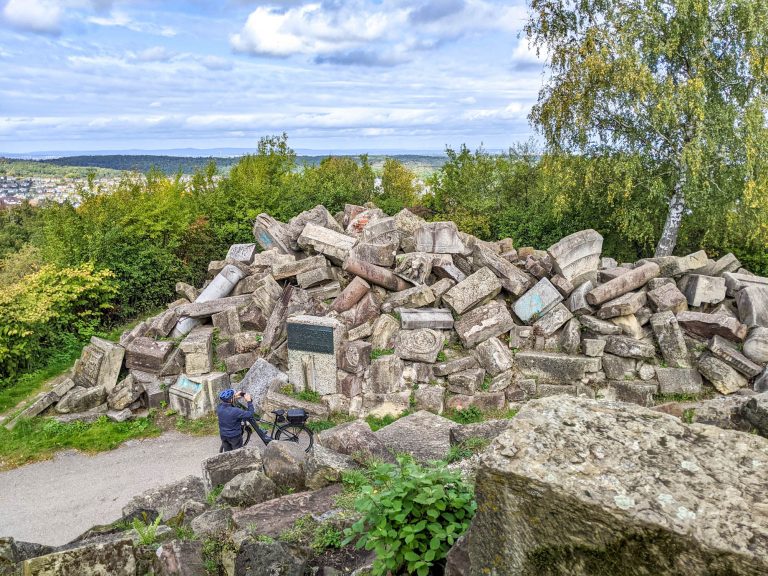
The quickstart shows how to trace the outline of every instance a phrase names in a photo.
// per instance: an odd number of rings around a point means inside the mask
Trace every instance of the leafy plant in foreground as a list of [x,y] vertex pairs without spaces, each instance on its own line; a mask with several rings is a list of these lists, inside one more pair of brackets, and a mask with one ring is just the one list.
[[444,558],[457,538],[465,532],[476,509],[472,487],[462,482],[458,472],[449,471],[444,468],[425,468],[401,456],[397,465],[379,464],[373,467],[370,485],[363,486],[355,503],[355,509],[364,516],[345,532],[345,545],[356,540],[356,547],[375,551],[376,557],[373,566],[373,574],[399,573],[403,570],[419,576],[427,576],[432,566]]

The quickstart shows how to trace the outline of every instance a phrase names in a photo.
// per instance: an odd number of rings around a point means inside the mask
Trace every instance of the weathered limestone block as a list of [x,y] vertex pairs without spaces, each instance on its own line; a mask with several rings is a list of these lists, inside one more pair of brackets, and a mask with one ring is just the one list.
[[145,391],[142,383],[135,378],[133,374],[129,374],[126,378],[119,382],[111,392],[108,392],[107,401],[109,408],[116,410],[122,410],[128,407],[139,398]]
[[514,325],[509,333],[509,344],[510,348],[521,350],[529,349],[533,348],[535,339],[534,330],[532,326],[520,326]]
[[[457,265],[461,258],[457,255],[443,254],[435,257],[432,263],[432,272],[436,277],[453,281],[454,283],[458,283],[466,279],[469,274],[462,268]],[[471,273],[471,269],[467,272]]]
[[337,376],[340,393],[349,398],[353,398],[362,394],[363,383],[363,379],[362,375],[352,374],[347,372],[341,371]]
[[768,366],[763,371],[754,381],[753,390],[758,393],[768,392]]
[[146,337],[140,337],[133,340],[126,350],[125,355],[125,365],[130,370],[138,370],[155,374],[160,373],[174,348],[174,343],[170,341],[156,341]]
[[445,387],[437,385],[424,385],[415,390],[413,394],[417,410],[427,410],[436,414],[442,414],[444,410]]
[[587,229],[575,233],[563,238],[547,250],[548,255],[552,258],[554,270],[576,286],[580,285],[587,280],[593,280],[599,264],[603,241],[602,235],[591,229]]
[[768,328],[762,327],[754,327],[749,333],[743,347],[743,352],[750,360],[763,365],[768,364]]
[[360,238],[360,242],[363,243],[386,245],[395,244],[395,251],[399,245],[401,233],[397,226],[397,222],[395,217],[382,217],[382,218],[371,221],[363,228]]
[[253,229],[253,233],[256,240],[265,251],[274,249],[280,253],[287,254],[292,254],[293,250],[290,248],[289,235],[285,224],[276,220],[267,214],[263,213],[257,216],[254,222]]
[[56,412],[60,414],[76,413],[86,411],[94,408],[104,403],[107,398],[107,393],[104,386],[94,386],[86,388],[77,385],[64,395],[55,406]]
[[515,362],[523,375],[534,378],[540,383],[565,384],[578,382],[585,377],[587,373],[597,372],[601,366],[601,359],[597,357],[581,357],[555,353],[534,352],[525,351],[515,354]]
[[548,337],[552,335],[558,330],[567,322],[574,317],[571,313],[562,303],[558,303],[545,313],[533,324],[534,334]]
[[691,366],[689,354],[682,331],[675,316],[671,311],[668,310],[663,312],[659,312],[651,316],[650,322],[663,357],[666,363],[673,368],[687,368]]
[[580,316],[593,313],[593,308],[586,302],[586,294],[593,289],[594,285],[591,281],[586,281],[574,289],[571,293],[566,302],[567,308],[576,316]]
[[368,424],[362,420],[358,420],[343,424],[322,432],[318,435],[317,442],[322,446],[336,452],[350,456],[358,462],[364,462],[370,458],[374,458],[390,462],[394,460],[386,445],[371,430]]
[[193,302],[199,295],[199,290],[187,283],[183,282],[177,282],[175,286],[175,291],[176,295],[189,301],[189,302]]
[[253,296],[253,304],[257,307],[264,317],[268,317],[273,311],[277,303],[282,296],[283,290],[272,275],[267,275],[259,280],[254,288]]
[[471,369],[478,367],[478,363],[476,358],[473,354],[452,360],[440,363],[434,365],[433,370],[433,374],[437,377],[443,377],[458,372]]
[[417,308],[433,305],[435,301],[435,296],[430,287],[424,284],[423,284],[398,292],[391,293],[382,306],[382,311],[388,313],[400,307]]
[[655,357],[655,348],[654,346],[629,337],[621,336],[609,336],[606,340],[606,344],[605,351],[614,355],[627,358],[644,359],[646,358],[651,359]]
[[416,285],[425,284],[431,273],[435,255],[423,252],[413,252],[397,256],[397,264],[395,268],[395,274]]
[[743,408],[742,413],[744,419],[748,421],[759,435],[768,438],[768,393],[760,393],[750,398]]
[[[152,319],[151,320],[149,329],[146,334],[146,335],[154,337],[167,337],[171,332],[178,321],[178,317],[179,317],[177,309],[174,307],[166,310]],[[186,301],[181,302],[186,304]]]
[[666,283],[648,292],[648,299],[653,309],[657,312],[661,312],[669,310],[675,313],[683,312],[688,310],[688,302],[686,297],[677,287],[674,283]]
[[626,358],[606,353],[602,355],[602,368],[607,378],[613,380],[631,379],[636,378],[636,373],[637,361],[632,358]]
[[253,295],[247,294],[237,296],[233,296],[180,305],[175,309],[181,317],[174,331],[174,337],[185,336],[196,326],[201,322],[195,322],[189,330],[183,334],[176,335],[180,325],[187,320],[197,320],[207,318],[232,308],[244,308],[253,301]]
[[731,273],[724,273],[723,276],[726,282],[727,296],[733,297],[744,288],[748,286],[768,286],[768,278],[735,272]]
[[363,374],[370,364],[371,358],[371,344],[357,339],[357,341],[347,342],[340,346],[337,362],[339,368],[347,372],[355,374]]
[[473,395],[466,395],[458,394],[448,397],[445,408],[459,410],[474,406],[481,410],[485,411],[500,410],[504,408],[506,404],[505,392],[477,392]]
[[[18,574],[26,574],[38,576],[77,575],[82,576],[98,576],[107,574],[111,576],[132,576],[136,574],[137,566],[133,541],[126,537],[98,543],[90,543],[85,545],[52,552],[48,554],[27,559],[20,563]],[[17,573],[13,571],[7,573],[12,574]]]
[[240,382],[234,387],[239,391],[246,392],[252,396],[254,405],[260,410],[270,388],[279,388],[288,382],[288,376],[266,360],[262,358],[258,358]]
[[234,335],[233,339],[234,351],[239,354],[250,352],[254,351],[259,348],[262,338],[260,333],[253,331],[246,331]]
[[686,276],[680,280],[679,284],[680,288],[685,295],[690,306],[699,307],[705,304],[716,304],[721,302],[725,299],[726,293],[725,281],[723,278],[692,274]]
[[393,348],[397,333],[400,329],[400,325],[396,319],[388,314],[380,315],[374,322],[373,327],[373,333],[371,341],[373,350],[383,350]]
[[228,260],[233,260],[247,264],[251,264],[257,252],[255,243],[248,244],[235,244],[230,247],[225,258]]
[[674,394],[699,394],[702,390],[702,381],[701,376],[697,370],[689,368],[664,368],[656,366],[655,369],[656,376],[659,383],[659,387],[661,395]]
[[720,258],[716,261],[710,259],[705,265],[700,268],[693,270],[693,273],[714,276],[721,276],[727,272],[735,272],[742,266],[738,259],[731,253],[728,253]]
[[644,332],[637,317],[633,314],[614,317],[608,321],[620,327],[622,334],[631,338],[638,339],[642,339],[644,336]]
[[543,278],[514,303],[513,309],[517,317],[525,323],[532,323],[540,318],[560,302],[563,298],[559,291],[550,283],[548,279]]
[[356,275],[347,286],[335,300],[331,308],[337,312],[343,312],[349,310],[359,302],[371,289],[370,284]]
[[620,316],[634,314],[647,303],[647,292],[630,292],[613,300],[607,302],[601,306],[596,315],[601,319],[608,319]]
[[648,262],[623,274],[616,278],[598,286],[592,290],[586,295],[586,299],[589,304],[595,306],[616,298],[626,293],[637,289],[643,286],[651,279],[660,276],[660,271],[659,266],[653,262]]
[[561,333],[559,339],[562,350],[569,354],[578,354],[581,348],[581,325],[576,318],[573,318],[568,321]]
[[496,300],[493,300],[487,304],[474,309],[462,316],[460,320],[455,322],[454,327],[465,347],[470,348],[491,337],[499,336],[513,328],[514,322],[508,309]]
[[751,328],[755,326],[768,327],[768,285],[764,286],[748,286],[738,292],[736,298],[740,319],[746,326]]
[[753,362],[748,358],[742,354],[730,343],[722,337],[715,335],[710,341],[708,347],[712,354],[747,377],[752,378],[756,376],[762,371],[763,367]]
[[344,327],[338,320],[328,317],[301,315],[288,318],[287,322],[288,344],[288,376],[295,392],[300,392],[305,390],[314,391],[322,395],[338,393],[336,378],[337,360],[345,333]]
[[72,378],[76,386],[88,387],[103,386],[108,392],[112,390],[117,382],[125,354],[125,350],[122,346],[94,336],[88,345],[84,347],[80,359],[76,362]]
[[210,372],[212,369],[213,356],[212,355],[212,340],[213,332],[212,328],[206,327],[200,327],[191,331],[187,337],[180,343],[179,347],[184,354],[185,362],[185,372],[189,375],[198,375]]
[[574,288],[573,284],[567,279],[560,274],[556,274],[550,278],[551,283],[554,285],[563,296],[564,298],[568,298],[571,293],[573,292]]
[[504,289],[518,297],[523,295],[534,283],[533,278],[485,246],[477,244],[473,251],[474,266],[479,269],[485,267],[492,271],[499,278]]
[[249,445],[241,449],[221,453],[210,457],[202,461],[202,475],[206,493],[210,492],[218,486],[223,486],[237,475],[256,470],[261,470],[261,453],[258,448]]
[[218,331],[219,336],[223,338],[229,338],[242,331],[242,327],[239,316],[238,309],[233,307],[219,313],[215,314],[211,317],[213,325]]
[[350,256],[367,262],[375,265],[389,268],[394,264],[398,244],[394,242],[387,244],[379,244],[364,242],[359,242],[350,252]]
[[336,264],[340,265],[347,259],[350,251],[358,241],[355,238],[328,228],[322,227],[310,222],[306,224],[297,241],[298,245],[304,249],[310,249],[319,254],[322,254]]
[[[631,576],[646,574],[686,575],[711,573],[714,565],[724,572],[741,576],[756,576],[768,570],[768,514],[762,505],[768,473],[768,446],[764,439],[699,425],[690,426],[644,408],[572,397],[554,397],[528,403],[514,419],[514,426],[497,437],[481,458],[476,483],[478,509],[468,533],[469,574],[519,575],[539,573],[542,564],[568,576],[593,576],[600,573]],[[669,438],[677,439],[670,447]]]
[[582,339],[581,342],[584,355],[591,357],[599,357],[603,356],[605,345],[605,340],[591,339]]
[[374,265],[354,257],[350,257],[343,263],[343,270],[351,274],[361,277],[371,283],[395,292],[407,289],[411,287],[406,281],[396,275],[389,269]]
[[451,222],[430,222],[422,225],[414,230],[415,251],[442,254],[464,254],[467,249],[459,236],[458,230],[455,223]]
[[324,206],[318,205],[311,209],[303,212],[292,218],[286,226],[288,236],[291,249],[297,251],[303,247],[299,240],[307,225],[311,224],[318,227],[330,230],[337,233],[341,234],[345,231]]
[[403,360],[410,360],[420,362],[435,363],[438,353],[442,350],[444,343],[444,339],[442,333],[431,329],[423,328],[425,329],[407,330],[400,330],[397,335],[395,343],[395,354]]
[[419,462],[426,463],[432,461],[443,459],[450,449],[450,430],[456,424],[448,419],[427,411],[421,410],[415,413],[406,416],[375,432],[376,436],[395,453],[409,453]]
[[351,309],[339,315],[339,320],[343,322],[349,330],[354,328],[377,318],[381,313],[381,305],[380,300],[375,292],[370,291]]
[[402,360],[396,354],[388,354],[371,361],[369,384],[370,382],[371,391],[378,394],[385,394],[398,392],[402,389],[403,381],[403,373],[404,365]]
[[482,268],[454,286],[443,295],[442,300],[455,312],[460,315],[487,302],[496,296],[501,290],[501,284],[495,274],[488,268]]
[[416,242],[415,237],[416,231],[425,224],[425,220],[406,209],[403,209],[394,216],[395,225],[400,234],[400,246],[404,253],[416,251]]
[[400,308],[396,310],[401,315],[401,327],[405,330],[411,330],[421,328],[429,328],[439,330],[445,330],[453,328],[454,322],[453,317],[449,310],[438,308],[424,308],[418,309]]
[[297,283],[302,288],[308,289],[322,284],[328,282],[335,280],[334,268],[327,266],[306,271],[301,273],[296,276]]
[[279,261],[271,265],[271,275],[275,281],[290,278],[315,269],[327,267],[328,263],[327,259],[322,255],[316,255],[297,260]]
[[475,350],[475,354],[481,367],[485,369],[491,376],[495,376],[512,368],[514,364],[514,358],[509,348],[505,345],[497,338],[493,337],[479,344]]
[[146,321],[142,321],[130,330],[123,332],[120,338],[119,343],[123,348],[127,348],[134,339],[139,337],[146,336],[149,329],[149,323]]
[[638,265],[642,265],[648,262],[656,263],[660,267],[662,276],[669,277],[676,277],[700,268],[708,263],[708,259],[705,251],[701,250],[686,256],[669,256],[643,259],[637,262]]
[[613,268],[605,269],[598,271],[598,282],[602,284],[610,281],[622,275],[627,273],[631,268],[621,267],[615,267]]
[[710,354],[705,354],[698,360],[698,371],[721,393],[727,395],[747,386],[748,384],[747,379],[741,374],[726,363]]
[[243,352],[245,353],[234,354],[224,359],[224,363],[226,368],[227,373],[232,374],[250,369],[250,368],[258,357],[257,352]]
[[719,335],[729,340],[737,342],[742,341],[746,338],[748,328],[737,320],[726,315],[720,314],[708,314],[696,312],[682,312],[677,315],[677,320],[681,327],[688,333],[708,339],[715,335]]

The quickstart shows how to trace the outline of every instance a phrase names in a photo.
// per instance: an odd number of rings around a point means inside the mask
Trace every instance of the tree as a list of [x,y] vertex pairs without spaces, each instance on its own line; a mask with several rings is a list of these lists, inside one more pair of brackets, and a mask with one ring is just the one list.
[[381,192],[375,199],[376,204],[388,214],[393,214],[405,208],[415,206],[419,200],[419,193],[416,181],[416,174],[396,159],[385,158],[381,179]]
[[742,183],[731,191],[740,196],[762,178],[754,172],[751,156],[766,148],[754,141],[764,127],[768,110],[768,3],[763,0],[531,0],[530,18],[524,30],[539,53],[546,54],[551,75],[530,115],[532,121],[540,128],[551,150],[567,150],[598,155],[613,151],[643,155],[668,172],[667,213],[656,249],[656,256],[670,255],[675,248],[679,230],[690,206],[719,193],[718,182],[725,171]]

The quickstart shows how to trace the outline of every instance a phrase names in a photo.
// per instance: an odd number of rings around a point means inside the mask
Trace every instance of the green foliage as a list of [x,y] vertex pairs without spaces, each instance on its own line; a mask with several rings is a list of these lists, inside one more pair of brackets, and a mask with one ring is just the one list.
[[322,204],[333,214],[344,209],[344,204],[349,203],[361,205],[370,200],[373,194],[375,175],[373,169],[369,163],[367,155],[363,155],[357,161],[349,157],[329,157],[325,159],[317,166],[306,166],[300,176],[294,179],[294,190],[293,195],[304,205],[308,204],[312,207],[317,204]]
[[141,418],[131,421],[117,423],[109,420],[104,416],[92,423],[75,422],[61,423],[51,419],[43,418],[23,419],[11,431],[0,426],[0,469],[9,469],[32,462],[50,458],[54,452],[64,449],[73,448],[89,453],[111,450],[129,439],[157,436],[161,431],[159,427],[149,419]]
[[465,408],[453,409],[449,410],[445,415],[448,418],[460,424],[467,424],[480,422],[485,420],[485,414],[476,406],[472,405]]
[[363,517],[345,531],[346,543],[356,541],[356,547],[375,551],[376,557],[373,567],[373,574],[400,573],[404,570],[411,574],[426,576],[434,564],[444,558],[456,539],[465,532],[476,509],[471,486],[464,484],[458,472],[450,472],[443,468],[424,468],[408,459],[398,458],[398,465],[378,464],[373,468],[371,484],[361,487],[361,493],[355,503],[355,508]]
[[371,360],[375,360],[383,356],[394,354],[394,349],[373,349],[371,352]]
[[447,360],[447,358],[445,353],[442,349],[439,353],[438,351],[437,360],[437,362],[446,362]]
[[314,529],[310,546],[315,553],[319,554],[328,549],[336,549],[341,548],[344,536],[342,531],[336,526],[330,522],[322,522]]
[[303,390],[299,392],[294,391],[292,386],[288,385],[281,388],[280,391],[283,394],[296,399],[308,402],[319,403],[321,399],[321,395],[318,392],[310,390]]
[[224,558],[225,553],[233,551],[233,545],[229,539],[225,537],[208,538],[203,541],[202,552],[203,566],[209,576],[218,576],[226,573],[224,565]]
[[148,524],[137,518],[133,519],[132,527],[138,534],[140,544],[149,546],[157,543],[157,535],[158,529],[162,520],[160,516],[157,516],[154,521]]
[[320,432],[334,427],[341,424],[354,420],[355,418],[345,413],[331,413],[327,419],[323,420],[315,420],[307,421],[306,427],[316,434]]
[[217,502],[219,496],[223,490],[224,485],[217,485],[206,495],[206,499],[207,503],[211,506],[215,506]]
[[92,265],[86,264],[73,268],[58,269],[52,266],[46,266],[17,283],[0,289],[0,379],[16,375],[22,371],[30,368],[34,359],[40,357],[40,351],[47,347],[52,347],[70,337],[85,339],[94,333],[99,323],[110,307],[110,303],[117,291],[112,274],[107,270],[96,271]]
[[693,408],[689,408],[685,410],[684,410],[682,415],[682,419],[684,423],[692,424],[695,420],[695,409]]
[[392,158],[387,158],[384,163],[381,178],[381,188],[373,198],[373,202],[387,214],[394,214],[405,208],[416,206],[419,200],[419,192],[416,182],[416,174],[397,160]]
[[475,454],[483,451],[490,443],[489,439],[478,437],[470,437],[463,442],[452,446],[451,447],[446,457],[446,462],[450,463],[459,461],[470,457]]
[[383,416],[376,416],[370,415],[365,418],[366,421],[374,432],[392,423],[401,418],[410,414],[410,410],[405,410],[397,415],[387,414]]
[[[218,428],[218,420],[216,414],[213,413],[201,418],[195,419],[189,419],[179,415],[175,417],[174,422],[175,429],[180,432],[196,436],[200,436],[217,435],[219,431]],[[169,411],[171,416],[177,414],[173,411]]]

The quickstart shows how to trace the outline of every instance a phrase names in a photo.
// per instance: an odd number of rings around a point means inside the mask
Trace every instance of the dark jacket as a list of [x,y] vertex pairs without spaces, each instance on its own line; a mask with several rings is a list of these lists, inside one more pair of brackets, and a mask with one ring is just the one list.
[[237,407],[229,403],[221,402],[216,409],[219,424],[220,436],[226,438],[233,438],[241,435],[242,431],[240,421],[247,420],[254,416],[254,407],[252,402],[248,402],[247,411]]

